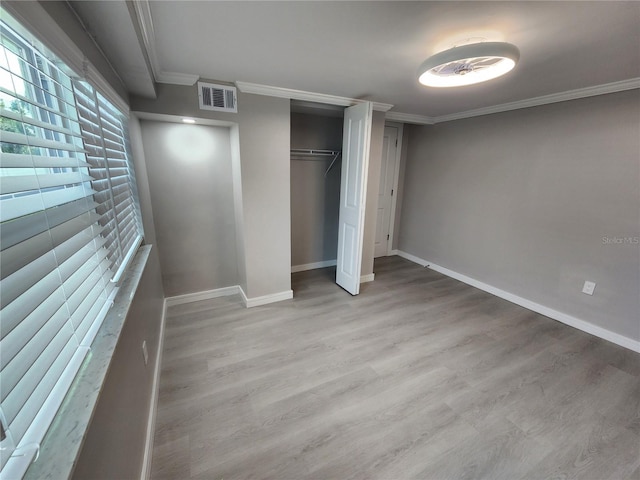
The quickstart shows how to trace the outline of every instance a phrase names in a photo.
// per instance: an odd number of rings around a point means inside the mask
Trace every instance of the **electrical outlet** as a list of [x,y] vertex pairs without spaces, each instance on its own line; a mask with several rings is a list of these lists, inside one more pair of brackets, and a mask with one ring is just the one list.
[[585,281],[583,286],[582,293],[584,293],[588,295],[593,295],[596,285],[596,283],[591,281]]
[[145,367],[148,363],[148,352],[146,343],[146,339],[142,344],[142,349],[144,361]]

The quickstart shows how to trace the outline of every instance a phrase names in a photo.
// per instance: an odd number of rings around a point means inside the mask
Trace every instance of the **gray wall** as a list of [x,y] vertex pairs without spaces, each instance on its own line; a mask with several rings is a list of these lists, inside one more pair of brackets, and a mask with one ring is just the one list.
[[131,97],[131,107],[135,111],[194,117],[227,121],[237,123],[237,132],[232,129],[232,138],[237,138],[239,146],[231,145],[233,158],[235,148],[239,148],[240,165],[234,170],[240,174],[242,194],[240,207],[242,231],[236,233],[240,284],[249,298],[279,293],[290,290],[290,270],[291,264],[290,247],[290,163],[289,159],[290,137],[290,102],[285,99],[238,93],[238,114],[224,113],[200,110],[198,106],[197,86],[158,85],[158,98],[154,100],[138,97]]
[[[291,262],[294,266],[326,261],[336,260],[337,250],[341,164],[339,158],[325,178],[325,173],[334,157],[294,157],[291,161]],[[343,117],[291,113],[291,148],[342,150]]]
[[[79,480],[118,479],[138,479],[142,470],[150,401],[153,391],[153,376],[156,365],[164,297],[160,275],[160,265],[155,247],[151,253],[115,350],[79,459],[72,477]],[[145,367],[141,347],[143,340],[147,342],[149,361]]]
[[393,238],[392,249],[397,251],[399,243],[400,227],[402,223],[402,209],[404,193],[405,175],[406,172],[407,156],[409,141],[407,130],[408,126],[406,124],[403,129],[401,145],[400,165],[398,171],[398,181],[396,202],[395,217],[393,231]]
[[233,197],[234,216],[236,240],[237,269],[238,273],[239,284],[246,293],[247,290],[247,277],[245,249],[244,222],[243,211],[244,211],[242,197],[242,178],[240,154],[239,127],[235,124],[230,130],[231,155],[232,161]]
[[290,191],[288,187],[290,180],[290,101],[284,99],[254,95],[245,95],[238,101],[243,101],[249,113],[239,121],[239,130],[243,201],[245,255],[247,278],[247,296],[252,298],[291,290]]
[[151,197],[144,146],[142,140],[141,122],[135,114],[131,114],[129,121],[130,142],[135,169],[139,200],[143,214],[142,218],[144,233],[144,239],[145,243],[157,246],[153,207],[151,201]]
[[[640,280],[640,257],[638,244],[606,244],[603,238],[639,238],[640,230],[640,90],[624,92],[424,127],[410,126],[399,246],[401,250],[509,292],[635,340],[640,339],[640,298],[638,288]],[[580,293],[585,279],[597,282],[595,294],[590,296]]]
[[169,297],[189,293],[211,290],[238,284],[235,221],[233,199],[233,184],[229,128],[200,125],[194,125],[142,120],[141,127],[151,199],[154,210],[154,220],[165,294]]

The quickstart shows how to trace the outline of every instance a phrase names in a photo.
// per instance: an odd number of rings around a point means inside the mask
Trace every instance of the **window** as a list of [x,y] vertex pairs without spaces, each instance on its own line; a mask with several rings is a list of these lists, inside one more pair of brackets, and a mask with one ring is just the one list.
[[5,478],[20,478],[37,454],[38,447],[82,363],[117,291],[118,281],[143,238],[134,173],[128,147],[127,118],[90,84],[81,80],[61,62],[43,48],[34,48],[29,33],[2,10],[0,53],[0,398],[0,469]]

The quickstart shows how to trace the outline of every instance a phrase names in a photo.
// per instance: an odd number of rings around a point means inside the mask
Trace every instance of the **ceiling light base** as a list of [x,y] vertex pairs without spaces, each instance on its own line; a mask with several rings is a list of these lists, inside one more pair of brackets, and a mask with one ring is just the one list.
[[485,42],[481,43],[470,44],[452,48],[434,55],[426,60],[418,70],[418,81],[425,86],[436,87],[453,87],[469,85],[484,82],[502,76],[514,68],[520,57],[520,53],[517,47],[511,44],[502,42]]

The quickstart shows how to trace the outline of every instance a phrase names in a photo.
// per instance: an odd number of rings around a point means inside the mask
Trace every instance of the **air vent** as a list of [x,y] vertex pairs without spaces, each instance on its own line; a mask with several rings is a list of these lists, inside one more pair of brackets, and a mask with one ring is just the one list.
[[218,111],[237,113],[237,102],[236,87],[199,82],[198,81],[199,103],[200,109]]

